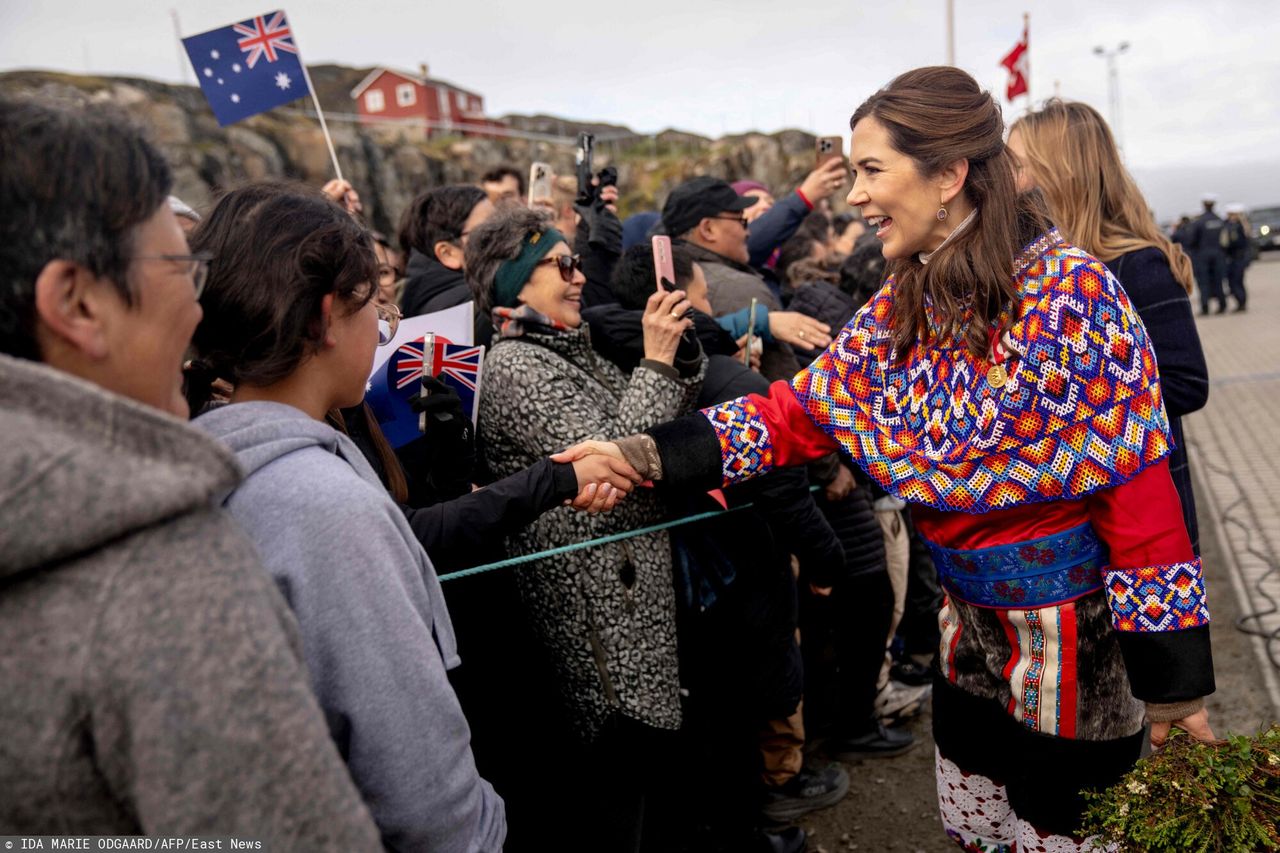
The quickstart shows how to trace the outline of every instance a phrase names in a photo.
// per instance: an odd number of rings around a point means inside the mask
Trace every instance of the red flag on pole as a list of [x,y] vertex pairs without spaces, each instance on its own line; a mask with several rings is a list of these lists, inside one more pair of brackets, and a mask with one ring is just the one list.
[[1006,89],[1006,97],[1011,102],[1015,97],[1029,93],[1029,73],[1028,60],[1029,38],[1029,26],[1024,16],[1024,30],[1021,41],[998,63],[1008,70],[1009,76]]

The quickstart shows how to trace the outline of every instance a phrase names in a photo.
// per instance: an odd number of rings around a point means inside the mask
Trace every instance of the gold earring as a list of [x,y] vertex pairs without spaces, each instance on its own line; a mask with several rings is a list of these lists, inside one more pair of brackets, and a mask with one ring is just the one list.
[[940,205],[940,207],[936,215],[938,221],[945,221],[949,214],[944,205]]

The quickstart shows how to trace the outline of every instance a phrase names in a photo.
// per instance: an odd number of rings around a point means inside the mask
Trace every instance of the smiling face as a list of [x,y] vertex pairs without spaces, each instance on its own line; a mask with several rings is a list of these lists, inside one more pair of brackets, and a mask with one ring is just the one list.
[[560,240],[534,269],[530,278],[518,295],[519,301],[552,320],[558,322],[568,328],[576,328],[581,325],[581,293],[586,280],[580,269],[574,269],[571,280],[566,282],[562,276],[556,259],[572,254],[566,243]]
[[203,314],[196,297],[190,263],[158,259],[169,254],[185,255],[189,250],[180,225],[166,203],[135,229],[133,251],[136,260],[130,265],[128,277],[134,296],[132,305],[124,303],[111,284],[102,285],[105,355],[98,363],[96,381],[111,390],[185,419],[189,413],[183,391],[182,362],[193,333]]
[[[936,249],[969,210],[960,193],[964,175],[956,176],[950,168],[937,176],[929,177],[922,174],[914,160],[894,147],[887,128],[874,117],[869,116],[858,121],[851,138],[851,159],[854,182],[846,202],[860,210],[862,216],[882,241],[885,259],[900,259]],[[938,211],[945,203],[949,214],[945,220],[938,220]]]

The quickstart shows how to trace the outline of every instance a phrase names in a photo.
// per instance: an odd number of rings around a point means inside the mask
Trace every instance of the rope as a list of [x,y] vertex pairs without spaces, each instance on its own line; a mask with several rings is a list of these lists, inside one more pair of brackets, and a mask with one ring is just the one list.
[[724,510],[712,510],[678,519],[554,548],[523,556],[514,557],[470,568],[449,573],[439,576],[440,582],[467,577],[478,574],[518,565],[628,539],[647,534],[694,523],[746,509],[754,505],[750,503]]
[[[624,540],[651,533],[691,524],[754,507],[753,502],[721,510],[711,510],[682,518],[605,536],[577,543],[573,543],[523,556],[515,557],[441,575],[437,579],[442,582],[463,578],[487,572],[518,565]],[[813,485],[808,488],[811,493],[819,491],[820,486]]]

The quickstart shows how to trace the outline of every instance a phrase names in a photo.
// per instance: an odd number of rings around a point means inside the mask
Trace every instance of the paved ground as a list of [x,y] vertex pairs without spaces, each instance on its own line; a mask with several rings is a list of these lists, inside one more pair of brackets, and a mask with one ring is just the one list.
[[[1196,498],[1206,503],[1197,509],[1201,526],[1215,525],[1225,549],[1232,585],[1216,591],[1210,605],[1234,593],[1250,628],[1280,631],[1280,460],[1280,332],[1280,257],[1273,253],[1249,267],[1245,285],[1250,294],[1248,313],[1200,316],[1198,325],[1210,371],[1211,389],[1207,408],[1183,420],[1192,464],[1200,480]],[[1253,642],[1259,658],[1255,675],[1267,688],[1273,706],[1280,707],[1276,668],[1267,663],[1262,641]],[[1271,655],[1280,663],[1280,643],[1271,643]]]
[[[1270,452],[1280,445],[1280,255],[1251,265],[1245,282],[1251,296],[1248,313],[1199,318],[1199,330],[1210,368],[1211,394],[1206,409],[1184,420],[1196,485],[1203,561],[1209,586],[1218,691],[1208,703],[1217,734],[1252,732],[1280,718],[1277,672],[1266,660],[1262,645],[1233,627],[1242,616],[1265,611],[1266,615],[1248,624],[1280,630],[1280,610],[1266,596],[1280,603],[1280,570],[1267,575],[1280,553],[1280,451]],[[956,848],[946,841],[937,817],[928,718],[917,721],[913,729],[923,743],[900,758],[846,765],[851,778],[851,792],[839,805],[812,815],[801,824],[811,833],[810,851],[817,853],[860,850],[952,853]],[[1279,640],[1272,647],[1280,659]]]

